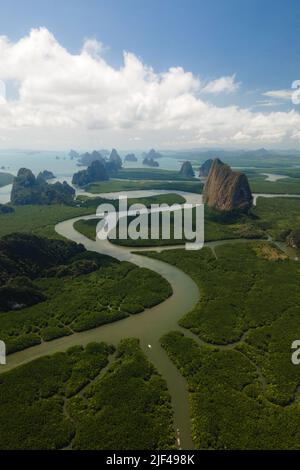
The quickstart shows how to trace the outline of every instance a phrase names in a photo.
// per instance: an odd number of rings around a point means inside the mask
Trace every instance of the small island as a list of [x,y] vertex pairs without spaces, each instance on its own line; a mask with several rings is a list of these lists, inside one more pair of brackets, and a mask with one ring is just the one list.
[[152,167],[159,167],[159,163],[155,160],[153,158],[145,157],[143,161],[143,165],[146,165]]
[[145,154],[145,158],[151,159],[155,159],[154,160],[162,158],[162,155],[160,153],[153,149],[152,149],[147,153]]
[[72,149],[72,151],[71,149],[68,155],[70,158],[72,160],[76,158],[79,158],[80,154],[79,156],[79,153]]
[[127,154],[124,159],[124,162],[137,162],[138,160],[136,156],[134,155],[136,154],[131,153],[129,154]]

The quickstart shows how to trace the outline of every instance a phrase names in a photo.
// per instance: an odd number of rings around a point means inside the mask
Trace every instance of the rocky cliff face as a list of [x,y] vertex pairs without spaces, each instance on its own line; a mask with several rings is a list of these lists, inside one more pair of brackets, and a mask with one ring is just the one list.
[[202,164],[200,168],[199,175],[201,177],[207,177],[209,174],[211,167],[213,163],[213,161],[212,159],[208,159]]
[[194,171],[190,162],[188,161],[187,161],[183,163],[180,171],[180,175],[181,175],[187,178],[192,178],[195,176]]
[[215,159],[212,164],[204,189],[203,196],[203,201],[210,207],[221,212],[240,211],[247,211],[251,208],[253,199],[250,187],[246,175],[239,172],[235,172],[227,165],[226,165],[218,159]]

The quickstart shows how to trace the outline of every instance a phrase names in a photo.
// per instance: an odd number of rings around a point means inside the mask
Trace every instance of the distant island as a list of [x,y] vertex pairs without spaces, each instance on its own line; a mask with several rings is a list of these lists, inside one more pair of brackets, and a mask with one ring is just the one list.
[[159,163],[155,160],[154,159],[149,157],[145,157],[143,161],[143,165],[146,165],[152,167],[159,167]]
[[76,158],[79,158],[80,154],[79,156],[79,153],[74,150],[70,150],[69,154],[68,154],[69,156],[72,160]]
[[112,151],[109,158],[108,164],[110,165],[108,168],[109,171],[117,171],[121,169],[122,167],[122,160],[116,149],[112,149]]
[[152,159],[158,159],[162,158],[162,155],[160,153],[153,149],[152,148],[149,152],[144,155],[145,158]]
[[79,155],[79,166],[88,166],[94,161],[99,161],[104,162],[105,160],[105,159],[101,153],[97,151],[90,152],[92,153],[87,152],[81,155]]
[[138,160],[136,156],[134,155],[136,154],[130,153],[132,154],[127,154],[124,159],[124,162],[137,162]]
[[101,162],[103,166],[105,166],[106,171],[110,174],[114,174],[115,173],[122,168],[122,160],[116,149],[112,149],[108,159],[100,152],[95,150],[91,152],[92,153],[87,152],[79,156],[78,160],[79,162],[76,166],[85,166],[89,167],[92,163],[96,161]]

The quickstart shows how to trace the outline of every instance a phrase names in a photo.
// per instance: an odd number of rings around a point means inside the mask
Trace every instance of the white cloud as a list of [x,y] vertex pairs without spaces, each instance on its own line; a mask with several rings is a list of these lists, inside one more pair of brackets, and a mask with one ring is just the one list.
[[215,94],[231,93],[239,88],[234,75],[219,78],[203,86],[197,77],[180,67],[173,67],[163,73],[158,73],[130,52],[125,52],[123,65],[119,68],[112,67],[103,57],[103,45],[95,40],[86,40],[82,49],[78,54],[73,54],[60,45],[46,28],[32,30],[29,35],[14,43],[0,36],[0,80],[11,81],[18,84],[18,98],[0,102],[0,133],[15,147],[36,147],[53,148],[113,146],[126,147],[130,142],[142,140],[144,146],[186,146],[209,145],[238,146],[273,145],[283,143],[299,144],[300,115],[297,111],[264,113],[233,106],[217,106],[202,98],[202,92]]
[[235,81],[236,75],[234,74],[231,76],[225,76],[214,80],[209,82],[202,90],[202,92],[207,93],[214,94],[218,94],[222,93],[229,94],[236,92],[239,88],[241,84]]
[[291,101],[292,97],[293,90],[284,89],[280,89],[278,90],[271,90],[263,93],[263,95],[271,98],[275,98],[277,99]]

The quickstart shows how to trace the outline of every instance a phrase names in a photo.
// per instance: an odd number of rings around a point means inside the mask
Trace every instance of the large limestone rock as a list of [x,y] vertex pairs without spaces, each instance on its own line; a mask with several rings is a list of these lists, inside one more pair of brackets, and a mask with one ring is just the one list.
[[14,178],[11,196],[11,203],[17,205],[23,205],[38,204],[42,205],[57,204],[72,204],[75,196],[75,190],[65,182],[63,183],[57,182],[54,184],[49,184],[42,178],[35,178],[34,174],[29,169],[21,168],[18,173],[17,177]]
[[112,151],[109,158],[109,163],[113,165],[115,170],[116,171],[117,171],[122,168],[122,160],[118,153],[116,149],[112,149]]
[[180,172],[180,175],[187,178],[193,178],[195,175],[194,171],[190,162],[189,161],[185,161],[182,165]]
[[218,211],[224,212],[237,211],[235,210],[248,212],[252,205],[253,199],[250,187],[246,175],[239,172],[235,172],[227,165],[222,162],[218,159],[215,159],[211,167],[206,184],[205,185],[203,195],[203,201],[210,207]]

